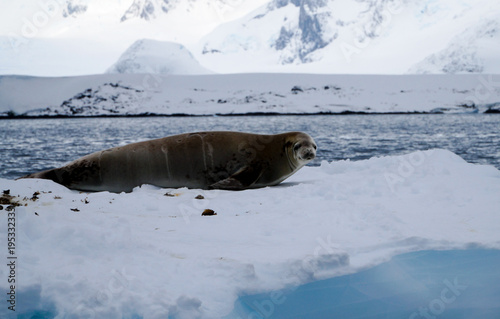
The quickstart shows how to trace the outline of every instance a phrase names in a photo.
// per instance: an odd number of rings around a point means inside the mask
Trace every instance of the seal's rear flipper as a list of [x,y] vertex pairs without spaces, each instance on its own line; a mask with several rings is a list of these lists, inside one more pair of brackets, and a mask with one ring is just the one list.
[[60,176],[56,173],[58,169],[51,169],[44,171],[30,174],[16,179],[16,180],[29,178],[33,178],[46,179],[51,180],[62,185]]

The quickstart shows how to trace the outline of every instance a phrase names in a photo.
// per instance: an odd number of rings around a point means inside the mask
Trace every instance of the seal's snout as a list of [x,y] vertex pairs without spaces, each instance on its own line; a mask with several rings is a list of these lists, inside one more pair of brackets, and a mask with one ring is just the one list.
[[316,155],[316,153],[314,149],[312,148],[305,147],[298,153],[298,157],[303,161],[310,161],[314,159]]
[[315,153],[312,151],[309,151],[305,152],[305,153],[303,157],[306,160],[313,160],[315,157]]

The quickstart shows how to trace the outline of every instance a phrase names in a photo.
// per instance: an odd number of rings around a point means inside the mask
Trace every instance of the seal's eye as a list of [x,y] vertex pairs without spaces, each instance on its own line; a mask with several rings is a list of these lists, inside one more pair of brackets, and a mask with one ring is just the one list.
[[301,146],[300,142],[299,144],[298,142],[294,147],[294,151],[298,151]]
[[317,147],[315,144],[314,145],[313,143],[313,147],[316,151]]

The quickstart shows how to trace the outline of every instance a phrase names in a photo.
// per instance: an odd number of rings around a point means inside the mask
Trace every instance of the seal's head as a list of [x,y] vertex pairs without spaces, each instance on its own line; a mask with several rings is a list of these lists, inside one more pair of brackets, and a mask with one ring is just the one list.
[[289,160],[295,164],[295,167],[299,168],[305,165],[311,161],[316,157],[316,152],[317,146],[312,137],[305,133],[299,132],[293,135],[292,135],[289,141],[289,153],[288,151]]

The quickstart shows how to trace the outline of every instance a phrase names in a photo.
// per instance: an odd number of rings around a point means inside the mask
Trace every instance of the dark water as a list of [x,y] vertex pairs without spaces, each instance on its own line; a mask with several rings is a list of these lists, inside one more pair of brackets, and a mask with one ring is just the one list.
[[95,118],[20,120],[0,120],[0,178],[16,178],[31,172],[56,167],[86,154],[107,148],[134,142],[187,132],[209,130],[234,130],[261,133],[278,133],[286,131],[303,131],[309,133],[316,141],[319,147],[318,157],[311,165],[318,165],[323,159],[328,161],[345,159],[360,160],[376,156],[404,154],[409,152],[434,148],[448,149],[459,155],[469,162],[493,165],[500,169],[500,116],[483,114],[453,115],[357,115],[335,116],[262,116],[228,117],[160,117],[138,118]]

